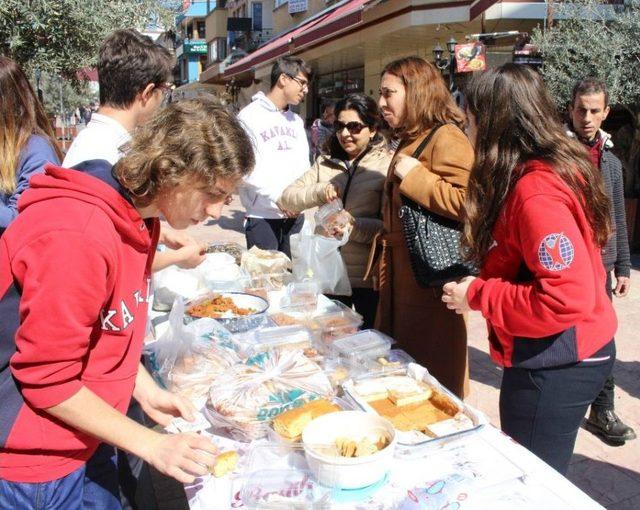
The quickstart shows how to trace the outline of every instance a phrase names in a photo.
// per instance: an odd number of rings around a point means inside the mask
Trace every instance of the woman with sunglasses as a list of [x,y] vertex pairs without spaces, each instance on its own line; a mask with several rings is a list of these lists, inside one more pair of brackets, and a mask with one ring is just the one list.
[[[414,277],[399,212],[405,196],[432,212],[446,218],[462,221],[465,191],[473,161],[473,150],[463,131],[465,114],[457,107],[438,70],[433,65],[418,57],[408,57],[389,63],[382,72],[379,104],[385,119],[400,140],[398,149],[390,166],[384,190],[383,214],[384,230],[376,244],[379,254],[380,301],[377,316],[377,328],[395,338],[403,348],[430,371],[443,385],[462,398],[468,391],[467,341],[465,318],[450,311],[441,301],[442,289],[420,287]],[[418,147],[436,129],[421,153],[416,155]]]
[[363,315],[365,328],[373,327],[378,298],[371,279],[364,278],[370,248],[375,235],[383,228],[380,216],[382,189],[390,159],[384,139],[379,132],[381,121],[379,110],[374,100],[364,94],[350,94],[336,104],[334,130],[325,147],[326,154],[319,156],[312,167],[302,176],[286,188],[278,204],[283,208],[297,213],[329,202],[341,197],[345,210],[352,218],[353,228],[348,242],[341,251],[349,276],[353,292],[352,297],[338,296],[340,300],[349,306],[353,304],[358,312]]
[[0,145],[1,149],[0,168],[0,235],[18,214],[17,202],[23,191],[28,188],[30,178],[37,173],[42,173],[47,163],[59,164],[62,154],[57,144],[51,124],[41,104],[37,98],[25,74],[18,64],[9,58],[0,56],[0,125]]

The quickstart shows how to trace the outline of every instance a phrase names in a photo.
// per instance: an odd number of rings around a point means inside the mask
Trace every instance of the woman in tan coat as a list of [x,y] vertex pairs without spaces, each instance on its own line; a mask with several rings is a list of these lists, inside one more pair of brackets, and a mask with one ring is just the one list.
[[373,99],[363,94],[352,94],[335,104],[335,130],[327,142],[327,154],[318,157],[314,165],[301,177],[285,189],[278,203],[284,209],[297,213],[327,203],[339,197],[343,200],[345,210],[353,217],[353,228],[348,242],[341,250],[353,291],[352,296],[335,296],[349,306],[353,304],[358,312],[363,315],[365,328],[373,326],[378,300],[378,293],[374,291],[371,279],[364,279],[368,257],[374,237],[382,230],[381,207],[382,190],[391,157],[386,148],[386,143],[378,131],[381,121],[380,113],[377,105]]
[[[422,364],[444,385],[461,398],[468,393],[468,370],[467,339],[465,318],[452,312],[441,301],[442,290],[438,288],[423,288],[418,285],[413,274],[399,214],[402,203],[401,195],[408,197],[430,211],[445,217],[462,221],[465,192],[473,159],[473,150],[464,133],[464,114],[456,105],[439,72],[433,65],[418,57],[407,57],[388,64],[382,73],[379,104],[385,119],[400,137],[400,145],[390,165],[384,189],[383,206],[384,232],[378,237],[380,299],[376,324],[379,329],[396,339],[403,348]],[[411,155],[434,127],[442,124],[417,159]]]

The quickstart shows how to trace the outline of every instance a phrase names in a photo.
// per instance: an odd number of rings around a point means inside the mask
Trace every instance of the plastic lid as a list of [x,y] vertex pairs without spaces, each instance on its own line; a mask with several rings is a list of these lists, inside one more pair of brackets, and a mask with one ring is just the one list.
[[274,348],[303,348],[311,346],[311,332],[305,327],[297,325],[292,326],[272,327],[260,329],[256,332],[255,341],[253,348],[254,352],[259,352]]
[[[329,508],[331,489],[322,486],[314,480],[307,464],[303,447],[298,444],[270,443],[254,443],[249,452],[245,474],[246,481],[240,492],[240,496],[244,505],[250,508],[282,510],[315,508]],[[322,504],[326,501],[326,507]]]
[[389,351],[391,346],[394,342],[390,337],[376,330],[370,329],[339,339],[334,342],[332,348],[334,354],[348,358],[361,356],[366,353],[367,357],[379,353],[384,353]]
[[389,374],[406,371],[407,365],[415,361],[408,353],[400,349],[394,349],[383,355],[376,357],[367,356],[367,351],[365,351],[364,356],[360,358],[365,367],[367,374]]

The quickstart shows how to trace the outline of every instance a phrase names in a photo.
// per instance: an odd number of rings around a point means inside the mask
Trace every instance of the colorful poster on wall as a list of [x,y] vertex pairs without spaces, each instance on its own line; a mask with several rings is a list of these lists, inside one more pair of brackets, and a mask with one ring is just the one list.
[[462,44],[457,44],[455,47],[455,53],[457,69],[457,73],[466,72],[481,71],[486,69],[486,46],[481,42],[477,41],[472,43]]
[[303,12],[308,9],[308,0],[289,0],[288,7],[288,13],[293,14]]

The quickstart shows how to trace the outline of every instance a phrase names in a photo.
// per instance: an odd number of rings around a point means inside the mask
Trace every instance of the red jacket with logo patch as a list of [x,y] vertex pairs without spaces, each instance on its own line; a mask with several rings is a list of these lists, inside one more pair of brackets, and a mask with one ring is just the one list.
[[605,290],[606,275],[601,258],[600,248],[593,240],[592,231],[580,201],[546,162],[530,161],[524,165],[523,174],[508,197],[493,231],[494,245],[489,251],[479,277],[470,285],[467,296],[472,309],[479,310],[487,320],[493,360],[503,366],[515,366],[532,369],[563,365],[586,359],[612,340],[617,327],[615,312]]
[[20,214],[0,238],[0,432],[0,478],[20,482],[45,482],[65,476],[81,466],[95,451],[100,441],[51,418],[45,409],[62,403],[85,386],[119,411],[126,412],[132,393],[140,359],[147,318],[148,285],[152,258],[159,231],[157,219],[145,221],[114,185],[108,162],[97,162],[105,178],[77,171],[48,166],[44,175],[34,176],[19,203]]

